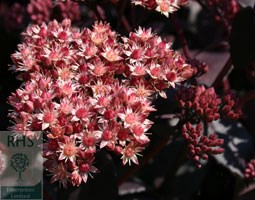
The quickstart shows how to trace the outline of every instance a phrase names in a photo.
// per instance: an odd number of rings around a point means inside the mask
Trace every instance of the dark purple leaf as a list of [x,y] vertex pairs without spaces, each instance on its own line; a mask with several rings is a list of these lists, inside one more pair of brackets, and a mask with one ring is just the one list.
[[224,140],[224,145],[223,147],[226,151],[222,154],[212,156],[218,161],[218,163],[224,166],[233,173],[240,176],[241,177],[243,177],[243,173],[245,165],[245,161],[250,159],[254,151],[254,147],[253,140],[249,132],[243,127],[241,123],[237,122],[232,122],[224,120],[220,120],[222,121],[217,121],[213,122],[211,126],[209,128],[209,132],[215,133],[218,134],[219,138],[223,138]]

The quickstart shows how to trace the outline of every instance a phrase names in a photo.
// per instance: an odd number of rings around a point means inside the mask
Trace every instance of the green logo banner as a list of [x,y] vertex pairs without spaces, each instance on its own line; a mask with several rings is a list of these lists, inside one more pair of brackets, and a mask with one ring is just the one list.
[[33,137],[29,138],[24,136],[20,133],[13,132],[7,131],[0,131],[0,193],[0,199],[9,200],[17,200],[24,199],[28,200],[32,199],[41,200],[43,199],[43,193],[42,186],[43,174],[42,141],[42,137],[40,132],[33,132]]

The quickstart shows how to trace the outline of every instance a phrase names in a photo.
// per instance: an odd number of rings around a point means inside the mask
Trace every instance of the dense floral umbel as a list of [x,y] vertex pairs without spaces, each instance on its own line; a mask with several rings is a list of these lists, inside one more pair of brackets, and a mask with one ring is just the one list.
[[33,25],[29,26],[23,34],[25,42],[18,46],[18,51],[11,56],[14,63],[13,70],[21,72],[20,77],[24,82],[23,86],[9,97],[9,102],[14,109],[10,116],[14,123],[12,130],[21,131],[24,135],[33,136],[31,131],[42,130],[47,138],[44,144],[43,154],[46,159],[44,166],[53,174],[52,181],[60,181],[65,187],[68,180],[74,185],[80,185],[82,181],[86,182],[89,175],[97,171],[93,165],[96,152],[102,148],[106,148],[121,155],[123,164],[134,162],[138,163],[137,157],[149,139],[146,133],[153,123],[147,119],[150,112],[155,110],[151,105],[150,96],[191,77],[193,73],[192,67],[184,61],[180,55],[171,49],[170,45],[154,34],[149,30],[139,29],[128,37],[120,37],[112,30],[108,24],[95,23],[92,30],[87,28],[81,30],[71,27],[71,21],[66,19],[60,24],[56,21],[50,22],[47,26],[44,22],[41,26]]
[[177,99],[179,103],[181,110],[181,116],[187,120],[196,123],[200,122],[202,120],[207,123],[212,121],[217,120],[221,117],[227,117],[231,119],[236,119],[241,115],[240,109],[237,108],[234,101],[230,95],[225,95],[222,100],[215,92],[214,88],[206,88],[203,86],[196,86],[198,87],[181,88],[177,93]]
[[245,169],[244,176],[246,179],[253,179],[254,181],[255,177],[255,160],[253,159],[254,160],[250,160],[249,164],[248,162]]
[[132,4],[133,3],[136,5],[140,5],[150,10],[155,10],[163,14],[168,17],[169,15],[169,13],[171,13],[179,9],[180,7],[188,2],[188,0],[132,0]]
[[219,139],[216,134],[210,134],[209,137],[202,135],[202,124],[200,123],[194,127],[191,123],[187,122],[184,126],[182,132],[184,138],[188,144],[188,151],[189,155],[193,160],[198,167],[201,167],[200,159],[206,160],[208,159],[208,155],[213,154],[219,154],[224,152],[224,149],[219,146],[223,145],[224,141],[223,139]]

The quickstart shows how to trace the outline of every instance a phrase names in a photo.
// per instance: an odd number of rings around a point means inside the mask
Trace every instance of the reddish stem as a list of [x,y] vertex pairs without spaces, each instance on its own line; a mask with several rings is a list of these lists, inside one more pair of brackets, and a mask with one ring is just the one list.
[[121,22],[126,31],[129,32],[131,31],[131,27],[128,21],[125,16],[121,16],[120,19]]
[[179,20],[175,13],[174,12],[171,16],[173,24],[177,33],[179,39],[182,47],[183,53],[186,58],[189,58],[188,47],[187,42],[183,33],[183,31],[180,25]]
[[120,0],[118,7],[117,5],[116,9],[118,16],[119,20],[124,28],[125,28],[126,31],[129,32],[131,31],[131,27],[127,19],[124,15],[124,12],[128,2],[126,1],[128,0],[122,0],[121,2]]
[[[104,16],[102,14],[98,9],[98,6],[93,2],[88,2],[88,6],[91,8],[95,15],[98,21],[99,20],[105,20]],[[104,9],[100,7],[102,10]]]
[[134,5],[132,4],[131,3],[130,10],[131,8],[130,15],[130,16],[132,27],[135,27],[136,23],[136,14],[134,9]]

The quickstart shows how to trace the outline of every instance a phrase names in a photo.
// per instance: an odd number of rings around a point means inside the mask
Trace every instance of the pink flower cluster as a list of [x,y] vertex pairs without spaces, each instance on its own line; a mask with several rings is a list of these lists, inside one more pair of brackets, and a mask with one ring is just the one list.
[[198,86],[196,87],[183,88],[179,90],[177,95],[177,99],[181,108],[181,115],[185,118],[192,122],[196,123],[202,120],[208,123],[218,119],[222,116],[223,117],[227,117],[231,119],[235,119],[239,118],[240,114],[241,114],[240,109],[236,108],[235,102],[230,95],[225,95],[223,100],[216,94],[214,88],[206,88],[203,86]]
[[139,5],[144,7],[150,10],[155,10],[163,14],[167,17],[169,16],[169,13],[172,13],[180,8],[180,6],[184,5],[189,1],[187,0],[132,0],[132,3],[136,4],[134,5]]
[[58,1],[54,8],[52,1],[53,0],[42,0],[44,1],[38,0],[30,0],[30,2],[27,7],[27,11],[30,16],[31,21],[36,24],[42,24],[42,22],[48,22],[53,18],[53,14],[54,16],[53,9],[56,9],[58,11],[56,15],[58,20],[62,21],[62,20],[66,18],[70,18],[73,21],[79,21],[80,19],[80,9],[79,4],[76,3],[71,1],[63,2],[59,2]]
[[52,1],[50,0],[46,0],[42,1],[38,0],[30,0],[30,2],[27,7],[27,11],[30,16],[31,21],[34,23],[40,24],[44,21],[46,21],[46,22],[50,20],[50,12],[53,7]]
[[245,169],[244,176],[246,179],[255,179],[255,161],[254,159],[252,160],[248,163],[247,164]]
[[78,3],[70,1],[64,2],[59,1],[55,4],[53,4],[52,0],[30,0],[29,5],[25,6],[19,3],[16,3],[10,6],[4,2],[0,5],[3,7],[7,7],[0,13],[0,17],[3,17],[4,27],[9,31],[20,30],[26,26],[25,21],[27,14],[31,21],[29,22],[36,24],[42,24],[42,22],[48,22],[52,19],[56,19],[61,22],[63,19],[68,18],[75,22],[80,21],[81,15],[80,7]]
[[194,128],[192,124],[188,122],[184,126],[182,132],[182,134],[185,140],[189,143],[188,148],[189,152],[189,156],[194,160],[196,165],[199,167],[201,167],[200,159],[206,160],[208,159],[208,155],[211,154],[220,154],[224,152],[224,149],[220,147],[219,146],[223,145],[224,141],[223,139],[219,139],[216,134],[210,134],[209,137],[202,135],[202,124],[200,123],[195,127]]
[[64,2],[62,1],[57,3],[54,8],[54,13],[52,18],[59,20],[57,21],[62,21],[63,19],[68,18],[75,22],[78,22],[80,19],[80,8],[79,4],[71,1]]
[[52,173],[52,182],[59,181],[66,187],[68,181],[77,186],[87,181],[87,177],[98,170],[93,166],[96,152],[104,148],[120,154],[123,164],[134,162],[138,164],[137,156],[149,140],[147,132],[153,123],[147,119],[150,113],[155,110],[151,105],[150,96],[191,77],[194,70],[179,54],[171,49],[169,44],[149,30],[139,29],[128,37],[120,37],[116,32],[112,31],[109,24],[95,23],[92,30],[87,28],[81,30],[71,27],[71,21],[66,19],[59,23],[53,20],[47,26],[44,22],[41,26],[35,25],[30,25],[23,34],[24,42],[18,46],[18,51],[11,56],[14,63],[13,70],[21,72],[20,77],[24,82],[23,86],[9,97],[9,102],[14,109],[10,116],[14,123],[12,130],[20,132],[28,137],[33,136],[33,131],[43,130],[46,139],[44,144],[43,155],[46,160],[44,165],[47,170]]
[[6,12],[2,13],[5,15],[4,20],[4,24],[5,28],[9,31],[16,29],[18,28],[16,27],[21,27],[23,23],[25,13],[25,9],[21,4],[17,3],[15,3],[9,8],[5,10],[9,10],[5,13]]

